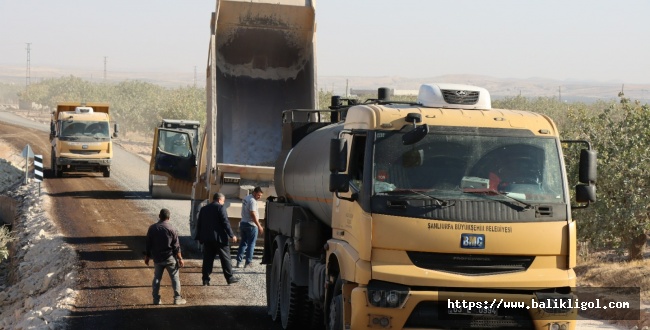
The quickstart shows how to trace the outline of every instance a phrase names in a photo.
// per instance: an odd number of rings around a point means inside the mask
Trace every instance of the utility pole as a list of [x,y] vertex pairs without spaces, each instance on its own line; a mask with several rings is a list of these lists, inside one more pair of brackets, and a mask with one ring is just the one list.
[[103,76],[104,81],[106,81],[107,73],[107,56],[104,56],[104,78]]
[[350,80],[346,79],[346,91],[345,95],[347,99],[349,96],[349,81]]
[[26,76],[26,89],[28,89],[31,83],[31,61],[30,57],[31,47],[31,43],[26,43],[27,47],[26,49],[27,53]]

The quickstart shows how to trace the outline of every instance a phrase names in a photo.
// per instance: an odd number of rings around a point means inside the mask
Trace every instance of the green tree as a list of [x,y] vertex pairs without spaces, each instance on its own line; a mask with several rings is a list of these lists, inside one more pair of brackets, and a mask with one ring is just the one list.
[[598,245],[611,244],[616,247],[627,248],[629,259],[642,259],[642,248],[647,238],[646,233],[649,228],[648,218],[650,202],[650,158],[647,151],[650,146],[650,108],[637,102],[632,102],[621,93],[619,103],[613,103],[595,116],[582,112],[572,113],[569,118],[574,122],[572,136],[590,139],[598,153],[599,174],[598,184],[599,200],[590,211],[591,215],[579,221],[580,235]]

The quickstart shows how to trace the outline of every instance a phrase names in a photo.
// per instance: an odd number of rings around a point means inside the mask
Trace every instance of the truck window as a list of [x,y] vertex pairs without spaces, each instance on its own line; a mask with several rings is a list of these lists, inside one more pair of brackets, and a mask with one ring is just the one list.
[[352,144],[350,152],[349,173],[351,186],[359,192],[361,189],[363,182],[363,172],[365,152],[366,136],[355,135],[352,140]]
[[190,143],[187,138],[187,134],[164,130],[159,130],[158,148],[162,151],[176,156],[185,157],[189,157],[192,153],[190,147]]
[[556,140],[552,138],[509,136],[449,134],[430,134],[423,140],[407,147],[402,144],[400,132],[382,132],[377,134],[373,166],[373,186],[375,194],[396,194],[401,191],[436,192],[437,196],[444,195],[448,198],[475,199],[480,200],[480,196],[462,193],[465,188],[475,188],[492,189],[530,201],[563,202],[565,198],[562,179],[559,146]]

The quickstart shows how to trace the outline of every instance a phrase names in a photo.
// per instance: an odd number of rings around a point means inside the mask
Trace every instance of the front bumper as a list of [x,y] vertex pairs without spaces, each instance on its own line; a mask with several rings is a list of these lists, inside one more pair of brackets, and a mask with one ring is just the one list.
[[[367,287],[358,287],[352,290],[351,301],[351,329],[436,329],[459,328],[490,328],[494,329],[507,328],[538,329],[549,329],[552,323],[556,323],[564,329],[574,329],[578,312],[574,309],[558,314],[550,314],[543,310],[531,306],[531,302],[534,298],[534,294],[466,292],[445,292],[435,291],[435,288],[427,289],[411,290],[402,306],[395,308],[387,308],[375,307],[368,302]],[[452,305],[454,301],[479,302],[495,307],[501,302],[496,315],[470,315],[466,314],[450,315],[448,311],[450,300]],[[504,307],[506,302],[523,302],[526,306],[522,308]]]

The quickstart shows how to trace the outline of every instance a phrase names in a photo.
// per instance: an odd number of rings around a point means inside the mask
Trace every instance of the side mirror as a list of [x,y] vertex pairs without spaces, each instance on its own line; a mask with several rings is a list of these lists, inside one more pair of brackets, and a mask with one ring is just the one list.
[[348,192],[349,190],[349,177],[347,174],[333,173],[330,176],[329,188],[330,192]]
[[429,132],[429,126],[426,124],[419,126],[408,132],[404,134],[402,138],[403,142],[403,145],[411,145],[416,143],[420,141],[425,137],[426,137]]
[[342,172],[346,171],[347,167],[347,141],[341,137],[337,139],[332,139],[330,143],[330,172]]
[[56,128],[54,127],[56,127],[54,122],[51,122],[50,127],[50,136],[53,137],[54,137],[56,133]]
[[119,130],[119,126],[118,124],[114,124],[114,129],[113,138],[117,138],[118,136]]
[[579,171],[579,181],[587,184],[591,183],[595,183],[597,179],[597,155],[596,151],[584,149],[582,149],[580,154]]
[[596,197],[596,186],[594,185],[580,184],[576,186],[576,202],[581,203],[585,203],[596,202],[597,198]]

